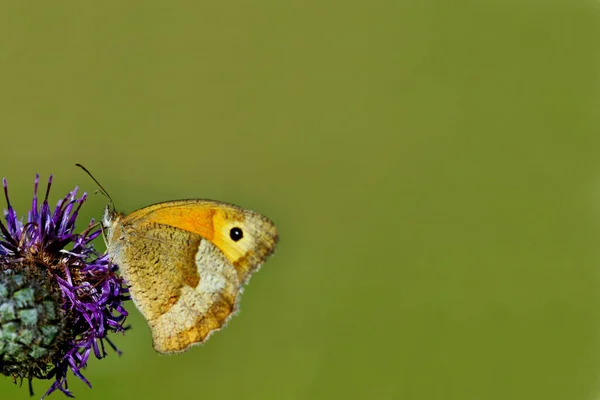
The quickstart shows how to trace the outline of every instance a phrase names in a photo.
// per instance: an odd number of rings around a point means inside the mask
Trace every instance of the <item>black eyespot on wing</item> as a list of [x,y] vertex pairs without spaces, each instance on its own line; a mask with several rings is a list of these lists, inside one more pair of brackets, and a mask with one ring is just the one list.
[[230,230],[230,236],[233,241],[236,242],[243,238],[243,232],[239,227],[235,227]]

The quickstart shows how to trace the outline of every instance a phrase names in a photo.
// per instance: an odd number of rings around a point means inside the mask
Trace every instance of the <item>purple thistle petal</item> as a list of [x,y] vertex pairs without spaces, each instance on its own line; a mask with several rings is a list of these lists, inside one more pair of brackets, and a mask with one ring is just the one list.
[[49,205],[46,199],[45,199],[42,205],[40,214],[40,218],[39,227],[40,232],[39,236],[43,244],[44,239],[47,235],[47,233],[51,231],[52,219],[48,217],[51,213]]
[[[3,177],[3,183],[5,198],[7,203],[8,211],[5,213],[8,215],[11,220],[16,219],[16,216],[9,200],[8,189],[7,179]],[[9,223],[10,225],[10,220]]]
[[28,218],[28,222],[37,222],[38,216],[38,201],[37,194],[39,182],[39,174],[36,174],[36,176],[34,184],[34,190],[32,204],[31,210],[30,210]]
[[4,192],[7,204],[7,210],[4,212],[8,230],[10,233],[10,235],[17,243],[20,239],[21,234],[19,225],[20,225],[15,212],[9,200],[7,179],[3,177],[3,182]]
[[82,353],[81,358],[81,363],[82,365],[86,365],[87,363],[87,361],[91,352],[91,350],[92,349],[88,348]]
[[14,247],[15,251],[19,243],[12,237],[5,225],[0,221],[0,230],[7,242],[4,242],[11,245]]
[[51,174],[50,173],[49,177],[44,201],[48,201],[49,194],[53,179],[53,175]]
[[[67,233],[69,225],[68,225],[71,213],[74,206],[78,201],[74,199],[75,193],[73,193],[66,206],[61,212],[60,214],[55,214],[57,229],[57,234],[63,233]],[[62,217],[60,219],[57,217]]]
[[[70,229],[74,229],[75,225],[75,221],[82,206],[85,201],[86,201],[87,197],[87,193],[84,193],[80,199],[75,202],[79,203],[78,206],[71,216],[68,220],[65,227],[69,227]],[[65,215],[68,216],[68,214]]]
[[91,388],[92,386],[90,382],[81,374],[80,370],[84,365],[78,364],[80,365],[77,364],[74,357],[69,357],[69,363],[73,374],[79,378]]
[[101,230],[97,230],[90,234],[86,242],[90,242],[97,238],[102,232]]
[[100,349],[99,349],[97,341],[94,340],[92,343],[93,350],[96,357],[96,358],[100,359],[104,357],[106,353],[105,353],[103,348],[101,353]]

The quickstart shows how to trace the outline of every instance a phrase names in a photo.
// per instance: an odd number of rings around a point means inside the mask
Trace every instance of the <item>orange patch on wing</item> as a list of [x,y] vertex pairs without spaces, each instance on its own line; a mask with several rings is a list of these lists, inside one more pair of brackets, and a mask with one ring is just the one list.
[[166,207],[158,209],[148,214],[145,219],[148,221],[170,226],[185,230],[199,235],[209,240],[213,240],[214,234],[214,228],[213,219],[216,209],[199,206],[195,207],[187,205],[186,207]]

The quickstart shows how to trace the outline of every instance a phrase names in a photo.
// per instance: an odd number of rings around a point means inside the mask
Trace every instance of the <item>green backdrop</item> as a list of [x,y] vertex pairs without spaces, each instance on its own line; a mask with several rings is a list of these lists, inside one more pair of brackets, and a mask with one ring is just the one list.
[[[126,212],[161,200],[211,197],[263,212],[277,223],[282,238],[276,254],[253,279],[242,298],[241,314],[203,346],[173,357],[154,354],[148,327],[130,303],[132,331],[112,338],[125,354],[91,361],[85,372],[95,387],[90,390],[72,376],[71,387],[79,399],[457,399],[600,399],[600,263],[598,245],[600,223],[600,2],[579,0],[425,1],[111,1],[0,2],[0,175],[9,178],[13,202],[22,213],[29,205],[34,174],[56,174],[52,202],[76,185],[91,193],[96,187],[73,163],[86,164],[112,195],[119,210]],[[79,227],[100,216],[106,200],[98,194],[86,203]],[[0,379],[1,398],[27,399],[28,392]],[[41,396],[50,382],[36,382],[36,395]]]

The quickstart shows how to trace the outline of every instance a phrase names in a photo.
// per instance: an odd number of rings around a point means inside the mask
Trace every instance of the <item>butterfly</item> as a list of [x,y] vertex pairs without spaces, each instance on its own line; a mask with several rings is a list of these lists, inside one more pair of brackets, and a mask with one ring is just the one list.
[[[116,264],[128,284],[132,300],[147,321],[151,329],[154,349],[163,354],[182,352],[195,344],[204,343],[212,333],[222,328],[236,311],[243,286],[274,251],[278,240],[277,228],[269,219],[252,211],[218,201],[194,199],[159,203],[142,208],[126,215],[115,211],[111,200],[105,211],[102,222],[105,232],[108,253],[112,263]],[[86,169],[79,165],[86,171],[110,199],[105,190]]]

